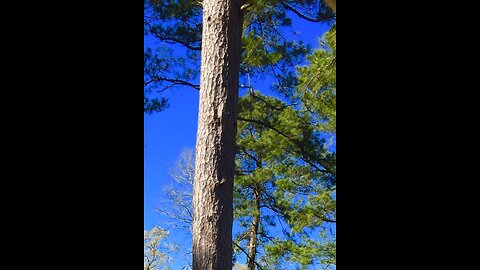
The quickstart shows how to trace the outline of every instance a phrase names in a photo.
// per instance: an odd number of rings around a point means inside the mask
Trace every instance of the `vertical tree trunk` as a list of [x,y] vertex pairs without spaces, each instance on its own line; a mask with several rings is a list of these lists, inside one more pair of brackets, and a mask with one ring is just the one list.
[[327,3],[332,10],[336,13],[336,0],[326,0]]
[[255,211],[251,225],[250,230],[249,245],[248,250],[249,256],[247,265],[247,269],[250,270],[255,270],[255,265],[258,243],[258,234],[260,219],[260,190],[258,186],[257,185],[254,189],[254,191]]
[[194,213],[193,228],[193,270],[232,270],[232,235],[233,209],[233,186],[238,92],[242,26],[241,0],[203,0],[203,24],[201,62],[200,96],[196,152],[195,174],[193,198]]

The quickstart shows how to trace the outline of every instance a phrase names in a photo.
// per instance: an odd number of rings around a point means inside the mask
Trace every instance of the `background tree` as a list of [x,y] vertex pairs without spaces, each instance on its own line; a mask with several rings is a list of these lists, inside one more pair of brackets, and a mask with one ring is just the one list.
[[182,151],[174,167],[169,170],[169,174],[175,183],[164,188],[164,192],[167,197],[163,204],[169,206],[165,207],[159,207],[157,211],[169,218],[168,227],[174,229],[181,229],[186,233],[191,234],[193,219],[192,193],[195,170],[195,152],[191,149],[187,149]]
[[336,26],[334,25],[329,31],[325,33],[320,43],[322,46],[307,57],[309,64],[305,66],[297,68],[299,75],[299,83],[292,97],[297,100],[302,104],[302,108],[306,113],[310,113],[315,121],[313,123],[316,129],[332,134],[336,134]]
[[167,247],[163,241],[168,235],[167,231],[158,227],[155,227],[150,230],[144,230],[144,270],[158,270],[169,269],[166,264],[167,264],[169,258],[165,251],[172,250],[172,246]]
[[[296,243],[288,238],[271,245],[269,249],[270,259],[277,261],[283,258],[289,261],[301,262],[303,268],[307,263],[316,262],[326,267],[335,267],[336,262],[336,154],[329,145],[325,145],[328,149],[322,159],[313,152],[307,153],[307,157],[312,163],[313,168],[322,166],[328,173],[322,182],[312,185],[296,184],[292,186],[290,181],[281,184],[287,189],[278,194],[282,195],[279,205],[288,206],[292,201],[303,197],[294,194],[301,194],[305,192],[309,195],[306,200],[298,200],[295,205],[286,211],[287,222],[294,233],[299,232],[303,240]],[[309,65],[298,68],[299,76],[299,82],[294,93],[294,98],[300,105],[300,112],[310,117],[313,130],[319,138],[334,139],[336,132],[336,29],[335,24],[324,36],[321,41],[321,47],[308,57]],[[314,241],[306,236],[316,233],[322,241]]]
[[235,264],[233,269],[236,270],[248,270],[248,269],[247,265],[241,264]]
[[[237,251],[246,253],[248,270],[263,265],[263,269],[279,269],[287,262],[302,266],[320,264],[324,266],[335,264],[335,248],[333,234],[326,231],[334,229],[335,218],[334,185],[334,175],[319,167],[323,166],[312,161],[333,158],[321,138],[323,131],[316,131],[315,126],[310,124],[313,120],[311,116],[274,98],[263,96],[257,92],[251,91],[240,100],[239,125],[237,136],[237,164],[238,172],[235,182],[235,217],[243,231],[236,236]],[[170,173],[175,182],[175,186],[171,186],[165,190],[169,200],[162,212],[171,218],[172,228],[183,228],[188,232],[191,225],[191,194],[194,171],[193,151],[184,151]],[[308,237],[313,234],[307,230],[318,232],[319,240],[313,241]],[[307,154],[304,149],[311,149]],[[318,158],[311,158],[314,153]]]
[[[326,230],[331,229],[336,221],[334,189],[335,185],[334,156],[325,146],[325,141],[311,124],[311,117],[272,97],[267,97],[252,91],[240,100],[239,129],[237,136],[237,176],[235,182],[235,216],[243,230],[236,237],[237,252],[246,253],[248,269],[279,269],[288,261],[299,267],[304,267],[314,264],[325,266],[333,261],[331,254],[326,251],[331,251],[332,242],[327,240]],[[317,233],[317,241],[310,240],[311,233]]]
[[[187,149],[182,151],[176,163],[169,171],[170,176],[174,181],[174,183],[165,187],[164,192],[167,198],[162,202],[162,206],[157,208],[158,212],[167,217],[168,219],[166,226],[173,232],[176,232],[182,235],[184,239],[186,238],[191,240],[192,236],[193,212],[193,206],[192,202],[193,192],[193,184],[195,171],[195,167],[194,151],[191,149]],[[176,250],[184,257],[186,265],[181,269],[192,269],[192,252],[191,245],[182,249]]]
[[[310,124],[311,118],[304,115],[299,111],[275,98],[263,96],[257,92],[251,92],[240,100],[239,127],[237,138],[237,176],[235,182],[235,218],[238,222],[242,231],[236,237],[237,252],[243,253],[247,255],[246,268],[251,269],[282,269],[288,260],[295,265],[319,265],[322,257],[325,266],[327,256],[331,262],[334,254],[327,253],[329,247],[335,248],[323,236],[318,241],[304,240],[311,234],[293,232],[291,226],[307,226],[312,230],[319,231],[323,221],[329,216],[328,222],[334,222],[335,208],[334,202],[322,185],[321,179],[311,180],[315,178],[321,178],[324,174],[302,160],[302,148],[319,148],[321,152],[327,152],[322,141],[313,131],[314,127]],[[167,197],[159,211],[169,217],[168,228],[172,230],[179,229],[184,233],[190,234],[192,218],[192,186],[194,174],[194,156],[192,150],[184,150],[170,173],[175,183],[164,190]],[[306,204],[292,204],[292,198],[298,198],[302,195]],[[324,195],[316,198],[313,191]],[[190,269],[189,260],[185,269]],[[189,248],[183,253],[190,254]]]

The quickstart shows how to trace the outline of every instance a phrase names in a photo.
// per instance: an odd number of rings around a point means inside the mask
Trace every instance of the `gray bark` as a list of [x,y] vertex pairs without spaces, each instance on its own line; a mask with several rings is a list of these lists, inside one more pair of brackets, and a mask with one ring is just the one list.
[[260,219],[260,191],[258,186],[254,188],[254,195],[255,207],[256,213],[254,214],[250,229],[249,244],[248,251],[249,249],[249,256],[247,265],[247,269],[250,270],[255,270],[255,265],[258,243],[258,234]]
[[236,131],[236,122],[238,95],[240,55],[241,50],[242,16],[240,8],[242,2],[238,0],[203,0],[203,22],[199,110],[196,152],[195,174],[193,200],[194,213],[193,228],[193,270],[232,270],[233,185]]

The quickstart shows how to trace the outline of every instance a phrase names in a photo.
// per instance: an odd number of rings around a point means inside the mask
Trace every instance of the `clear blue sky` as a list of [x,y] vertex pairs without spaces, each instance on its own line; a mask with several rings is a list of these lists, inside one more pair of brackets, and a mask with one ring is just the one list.
[[[196,137],[199,92],[190,87],[170,89],[163,95],[169,99],[170,107],[159,113],[144,116],[144,229],[150,229],[155,225],[161,224],[165,219],[159,214],[154,211],[157,207],[169,207],[161,204],[164,197],[162,189],[173,181],[167,173],[178,158],[183,149],[194,149]],[[318,40],[328,28],[328,26],[304,21],[292,16],[294,25],[291,29],[299,33],[298,39],[302,40],[314,48],[318,48]],[[252,82],[255,88],[261,90],[262,93],[271,94],[272,92],[268,90],[271,80],[267,79],[262,81]],[[171,232],[170,241],[180,243],[185,242],[184,235],[179,235],[175,232]],[[184,264],[183,259],[178,257],[173,260],[179,265],[172,265],[173,270],[181,269]],[[151,45],[150,41],[145,40],[145,46]],[[283,33],[289,38],[294,36]]]

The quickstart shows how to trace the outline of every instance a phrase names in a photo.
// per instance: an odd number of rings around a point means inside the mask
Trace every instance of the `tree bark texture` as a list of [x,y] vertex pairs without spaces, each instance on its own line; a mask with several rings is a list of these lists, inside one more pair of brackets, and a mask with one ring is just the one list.
[[255,264],[258,245],[258,235],[260,220],[260,199],[261,193],[260,189],[257,185],[253,190],[254,196],[255,208],[256,212],[253,216],[253,219],[251,224],[250,231],[248,250],[249,256],[247,266],[247,270],[255,270]]
[[240,8],[242,3],[240,0],[203,0],[203,21],[200,88],[200,94],[196,151],[195,175],[193,197],[194,214],[193,227],[193,270],[232,270],[232,234],[233,212],[233,187],[238,93],[242,27],[243,21]]

